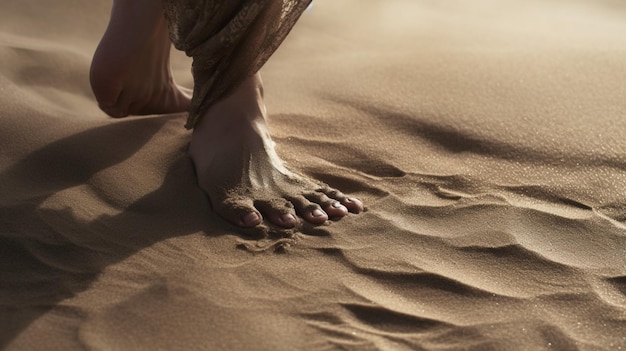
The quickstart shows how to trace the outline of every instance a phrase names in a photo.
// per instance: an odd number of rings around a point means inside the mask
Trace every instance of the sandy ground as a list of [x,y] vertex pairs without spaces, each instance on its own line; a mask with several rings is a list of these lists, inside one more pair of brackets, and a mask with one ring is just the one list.
[[[368,211],[298,233],[275,233],[261,240],[226,224],[212,213],[208,201],[195,183],[192,166],[185,153],[189,138],[182,114],[113,120],[98,110],[87,80],[90,58],[107,23],[110,0],[58,0],[53,7],[43,0],[2,0],[0,15],[0,349],[14,350],[626,350],[626,8],[618,1],[432,0],[317,0],[264,70],[271,128],[281,154],[291,168],[364,199]],[[172,63],[179,83],[190,87],[189,59],[176,52]]]

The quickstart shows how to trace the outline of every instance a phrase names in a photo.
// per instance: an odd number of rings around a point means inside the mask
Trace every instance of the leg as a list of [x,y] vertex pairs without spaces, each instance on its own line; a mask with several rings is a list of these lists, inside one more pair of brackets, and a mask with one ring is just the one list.
[[194,129],[189,151],[196,168],[196,172],[200,186],[208,195],[216,212],[234,224],[244,227],[252,227],[261,223],[264,216],[274,224],[287,228],[295,227],[298,216],[313,224],[321,224],[331,217],[343,217],[349,212],[360,213],[364,207],[359,200],[346,197],[338,191],[319,185],[314,181],[295,174],[284,167],[275,150],[266,126],[266,111],[263,99],[263,88],[259,73],[248,79],[231,94],[212,106],[202,117]]
[[92,61],[90,77],[92,88],[101,109],[112,117],[124,117],[130,115],[139,115],[182,112],[187,111],[191,93],[178,87],[173,80],[169,65],[169,54],[171,45],[166,21],[163,15],[161,0],[114,0],[109,26],[99,44]]

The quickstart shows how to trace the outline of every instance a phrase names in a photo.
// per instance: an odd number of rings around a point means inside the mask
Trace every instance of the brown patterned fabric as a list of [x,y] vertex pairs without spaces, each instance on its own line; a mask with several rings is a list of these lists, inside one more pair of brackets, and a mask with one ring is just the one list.
[[163,6],[168,22],[171,40],[176,48],[184,51],[193,58],[192,71],[195,83],[194,91],[186,127],[190,129],[194,127],[200,117],[209,107],[260,69],[282,42],[303,12],[313,0],[163,0]]

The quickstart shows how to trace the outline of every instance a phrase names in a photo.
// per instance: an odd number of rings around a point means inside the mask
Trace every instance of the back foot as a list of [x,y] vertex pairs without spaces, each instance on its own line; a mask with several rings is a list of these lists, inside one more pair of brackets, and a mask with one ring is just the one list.
[[191,92],[178,86],[173,79],[169,63],[169,57],[171,45],[168,34],[167,23],[162,11],[161,0],[114,0],[110,21],[105,33],[99,44],[92,61],[90,73],[91,86],[100,108],[111,117],[124,117],[130,115],[164,114],[188,111]]

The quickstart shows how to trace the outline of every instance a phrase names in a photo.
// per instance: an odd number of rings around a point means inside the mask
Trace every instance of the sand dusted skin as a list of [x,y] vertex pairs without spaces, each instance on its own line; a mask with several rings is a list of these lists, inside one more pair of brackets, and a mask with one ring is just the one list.
[[[109,22],[112,1],[60,1],[45,7],[40,0],[4,0],[0,14],[0,344],[2,350],[618,350],[626,348],[626,118],[626,39],[626,7],[611,1],[478,0],[473,2],[404,0],[318,0],[301,17],[289,36],[263,68],[263,90],[258,76],[250,76],[243,92],[265,100],[262,130],[272,135],[270,147],[288,172],[325,183],[363,200],[367,211],[318,225],[305,220],[294,230],[266,221],[252,229],[240,229],[215,212],[189,158],[190,132],[184,128],[193,80],[190,57],[174,50],[124,83],[131,95],[161,96],[127,110],[148,116],[113,119],[101,111],[90,85],[90,63]],[[149,27],[157,33],[148,47],[165,53],[167,28],[157,15]],[[122,63],[138,59],[151,50],[126,50],[110,57]],[[175,107],[170,114],[148,115],[164,105]],[[112,71],[110,77],[117,82],[129,72]],[[152,84],[134,84],[141,78]]]

